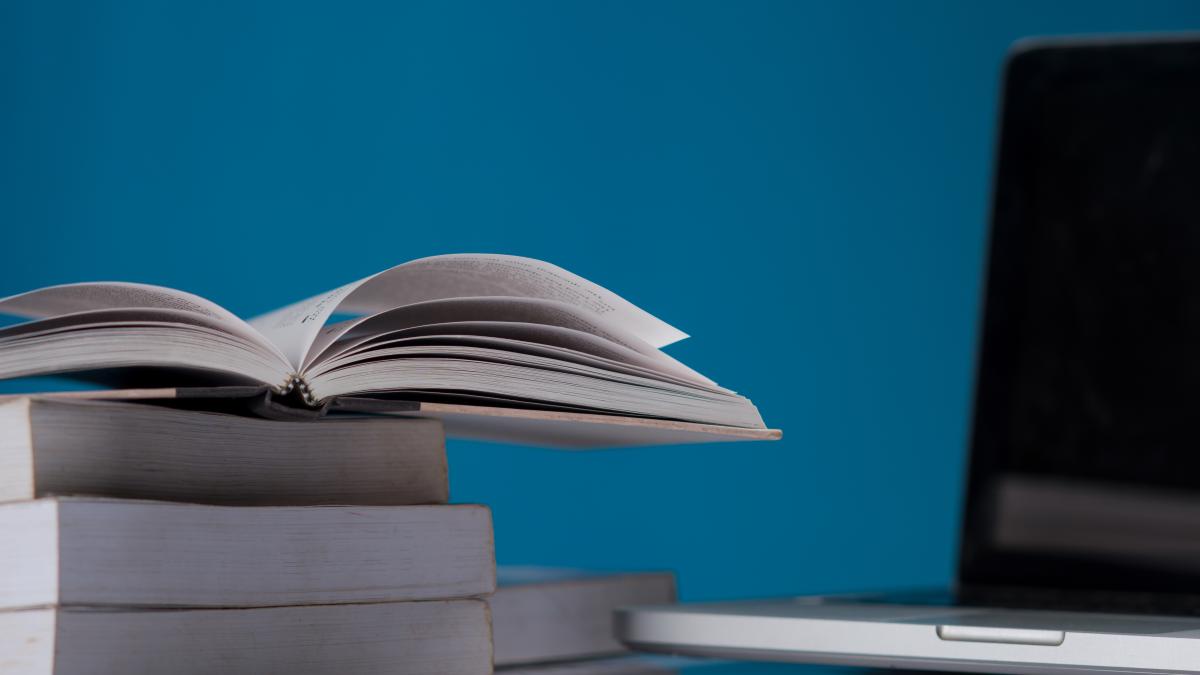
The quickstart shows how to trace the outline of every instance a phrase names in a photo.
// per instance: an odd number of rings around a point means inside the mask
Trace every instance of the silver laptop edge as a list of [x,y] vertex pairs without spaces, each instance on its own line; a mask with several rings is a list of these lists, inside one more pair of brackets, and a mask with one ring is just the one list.
[[[1200,619],[1040,612],[1040,620],[1031,620],[1027,611],[893,606],[823,605],[812,602],[782,600],[633,608],[618,611],[615,622],[616,635],[627,644],[639,650],[711,657],[898,668],[914,668],[992,673],[1195,673],[1200,666]],[[1055,624],[1083,629],[1054,628]]]
[[997,673],[1200,673],[1200,451],[1200,421],[1192,422],[1200,388],[1200,227],[1200,43],[1200,37],[1172,35],[1159,39],[1027,40],[1017,44],[1007,64],[995,183],[987,290],[976,381],[971,462],[956,590],[945,604],[854,595],[624,608],[615,615],[615,637],[636,650],[723,658]]

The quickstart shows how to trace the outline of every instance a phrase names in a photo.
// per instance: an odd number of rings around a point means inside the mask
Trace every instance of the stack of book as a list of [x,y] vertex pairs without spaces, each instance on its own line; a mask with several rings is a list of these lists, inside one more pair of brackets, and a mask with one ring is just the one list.
[[502,567],[498,591],[490,513],[483,505],[448,505],[447,464],[442,426],[437,420],[358,417],[289,422],[120,402],[18,396],[0,403],[0,580],[0,672],[52,674],[190,672],[491,673],[492,665],[516,675],[523,671],[606,674],[657,672],[642,661],[602,660],[625,651],[611,636],[612,611],[624,605],[665,603],[675,600],[675,578],[669,573],[602,574],[532,567]]
[[437,420],[361,418],[287,422],[115,402],[60,400],[30,397],[0,403],[0,622],[0,672],[65,675],[79,673],[378,673],[487,675],[492,669],[491,623],[485,598],[496,588],[491,513],[481,505],[449,505],[443,430]]
[[504,255],[457,254],[415,260],[246,321],[207,299],[174,289],[135,283],[97,282],[47,287],[0,299],[0,314],[22,321],[0,328],[0,380],[61,374],[108,388],[64,395],[0,397],[0,673],[383,673],[461,675],[488,673],[497,668],[525,668],[586,662],[613,675],[629,667],[595,660],[621,651],[610,635],[611,610],[622,604],[670,602],[674,580],[662,574],[570,578],[521,573],[497,593],[491,513],[483,506],[449,504],[445,435],[570,448],[778,439],[750,402],[660,351],[686,335],[608,290],[543,261]]

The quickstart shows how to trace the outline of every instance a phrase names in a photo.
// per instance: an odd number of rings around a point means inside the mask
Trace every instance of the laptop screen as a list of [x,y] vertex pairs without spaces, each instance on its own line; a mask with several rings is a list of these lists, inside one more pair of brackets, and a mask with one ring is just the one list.
[[980,349],[967,508],[959,570],[961,588],[1054,589],[1058,592],[1165,593],[1200,604],[1200,40],[1162,43],[1040,47],[1024,50],[1010,60],[1005,85],[985,308]]

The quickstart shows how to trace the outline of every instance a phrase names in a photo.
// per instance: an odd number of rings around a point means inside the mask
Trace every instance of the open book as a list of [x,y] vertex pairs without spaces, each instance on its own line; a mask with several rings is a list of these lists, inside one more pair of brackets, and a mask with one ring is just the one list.
[[485,254],[455,254],[415,260],[247,321],[203,298],[170,288],[122,282],[79,283],[43,288],[0,300],[0,313],[28,320],[0,329],[0,379],[64,373],[121,387],[264,387],[275,399],[299,408],[321,409],[343,398],[406,402],[421,401],[575,413],[630,416],[750,429],[765,427],[755,407],[745,398],[718,385],[659,350],[686,335],[602,287],[551,264],[527,258]]

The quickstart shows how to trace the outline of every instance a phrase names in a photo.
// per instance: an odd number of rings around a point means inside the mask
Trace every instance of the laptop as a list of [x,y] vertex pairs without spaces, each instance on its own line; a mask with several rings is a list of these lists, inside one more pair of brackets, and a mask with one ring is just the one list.
[[1162,39],[1029,41],[1014,46],[1006,66],[992,212],[990,251],[976,377],[969,469],[956,585],[953,589],[626,608],[616,615],[617,638],[636,649],[689,655],[999,673],[1200,673],[1200,40],[1199,36]]

